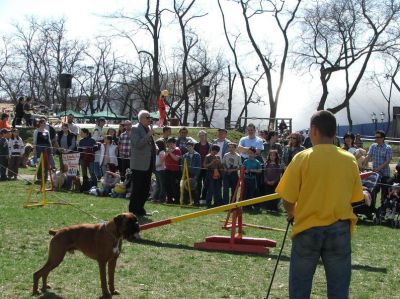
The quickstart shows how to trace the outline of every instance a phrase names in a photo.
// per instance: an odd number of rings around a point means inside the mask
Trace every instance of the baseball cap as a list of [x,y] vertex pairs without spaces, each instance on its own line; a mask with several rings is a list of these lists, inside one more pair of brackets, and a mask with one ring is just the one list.
[[223,132],[227,133],[228,131],[224,128],[220,128],[219,127],[218,132]]

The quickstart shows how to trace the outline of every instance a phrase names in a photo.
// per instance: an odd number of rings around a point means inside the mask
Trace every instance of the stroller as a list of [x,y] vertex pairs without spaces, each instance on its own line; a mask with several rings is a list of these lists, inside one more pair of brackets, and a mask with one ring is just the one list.
[[389,193],[383,201],[381,205],[376,212],[376,217],[373,223],[380,224],[386,223],[393,227],[400,227],[400,213],[399,215],[400,209],[400,185],[396,182],[390,189]]
[[360,218],[366,217],[366,218],[371,220],[375,220],[376,209],[375,208],[377,193],[379,189],[378,185],[380,177],[378,173],[374,172],[366,172],[360,174],[362,182],[363,190],[364,194],[364,198],[362,201],[358,202],[352,204],[353,208],[353,212]]

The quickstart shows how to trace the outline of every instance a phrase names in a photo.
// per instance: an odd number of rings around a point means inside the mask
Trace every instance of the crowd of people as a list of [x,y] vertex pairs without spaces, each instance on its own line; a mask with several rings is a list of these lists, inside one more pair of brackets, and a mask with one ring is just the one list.
[[[227,138],[227,130],[223,128],[217,129],[217,138],[209,140],[206,130],[199,130],[197,136],[188,136],[188,128],[181,127],[177,136],[172,136],[172,130],[169,126],[162,127],[162,135],[158,140],[153,139],[154,132],[150,114],[144,110],[138,114],[139,123],[132,127],[132,121],[122,121],[118,130],[110,128],[103,130],[107,120],[99,118],[92,132],[85,128],[80,129],[74,122],[74,116],[70,113],[58,132],[43,118],[35,122],[37,126],[33,134],[33,157],[31,164],[36,165],[42,154],[46,155],[44,177],[47,181],[49,169],[52,173],[54,185],[66,190],[74,189],[74,182],[80,181],[79,190],[98,195],[111,195],[131,198],[130,211],[145,215],[144,204],[149,197],[156,202],[178,204],[182,201],[187,204],[190,198],[194,205],[219,206],[230,202],[239,179],[239,172],[242,167],[244,172],[245,199],[274,193],[284,171],[295,155],[312,145],[307,131],[291,132],[286,127],[280,126],[278,130],[261,131],[257,133],[255,125],[250,123],[246,128],[246,134],[238,143],[232,142]],[[373,161],[373,170],[381,173],[383,183],[389,179],[389,163],[392,157],[391,148],[384,141],[384,132],[378,130],[375,143],[371,146],[368,153],[362,148],[361,136],[348,133],[343,137],[344,142],[342,147],[338,138],[334,139],[336,145],[351,153],[355,156],[360,169],[367,167],[369,161]],[[0,125],[1,129],[0,148],[1,180],[16,179],[25,147],[17,128],[13,128],[8,122],[8,118],[3,115]],[[78,180],[67,174],[69,169],[63,162],[63,154],[80,152]],[[250,208],[258,212],[262,208],[272,211],[279,211],[279,199]],[[21,98],[16,108],[16,113],[13,122],[18,125],[25,114],[23,107],[18,105],[26,105]],[[37,183],[42,183],[42,164],[38,164]],[[53,155],[59,155],[59,165],[55,165]],[[183,176],[183,167],[186,162],[188,173]],[[383,197],[387,190],[383,187]],[[101,180],[103,185],[97,186]]]

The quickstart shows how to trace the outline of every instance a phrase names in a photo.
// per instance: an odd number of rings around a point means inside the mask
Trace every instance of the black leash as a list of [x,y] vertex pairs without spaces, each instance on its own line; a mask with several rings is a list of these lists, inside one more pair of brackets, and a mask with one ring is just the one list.
[[293,219],[289,221],[288,221],[284,237],[283,239],[281,248],[277,259],[273,273],[269,286],[266,297],[264,297],[264,299],[268,299],[269,297],[272,286],[276,272],[279,261],[281,257],[282,252],[284,247],[285,242],[289,228],[289,226],[293,223]]

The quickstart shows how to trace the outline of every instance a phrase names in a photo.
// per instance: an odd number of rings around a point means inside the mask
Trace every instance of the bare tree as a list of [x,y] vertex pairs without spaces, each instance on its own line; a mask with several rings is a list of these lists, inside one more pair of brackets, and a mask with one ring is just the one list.
[[23,95],[24,91],[25,84],[23,79],[25,74],[23,70],[18,63],[17,56],[12,46],[12,38],[2,37],[2,46],[0,49],[0,89],[7,94],[7,95],[12,101],[16,102],[19,96]]
[[[189,60],[191,52],[199,41],[197,35],[189,25],[190,21],[196,18],[201,18],[207,14],[201,14],[189,15],[189,12],[193,6],[196,0],[187,1],[183,0],[182,1],[174,0],[174,11],[181,31],[182,47],[181,82],[182,80],[181,99],[178,103],[179,107],[182,102],[184,105],[184,109],[182,122],[184,125],[188,125],[189,105],[189,89],[197,85],[209,72],[206,65],[204,65],[204,72],[197,77],[190,76],[191,80],[189,80],[189,75],[187,74],[189,70]],[[186,2],[191,2],[187,4]]]
[[[119,11],[106,17],[132,22],[133,22],[138,28],[130,31],[125,29],[114,27],[117,31],[118,35],[128,39],[132,44],[139,55],[147,55],[151,61],[151,73],[147,73],[147,77],[151,78],[151,97],[146,98],[152,102],[145,106],[153,106],[153,105],[158,97],[161,89],[160,52],[160,34],[162,26],[162,21],[161,17],[164,10],[160,8],[160,0],[147,0],[146,10],[145,11],[144,16],[131,16]],[[142,48],[137,44],[135,37],[137,30],[143,30],[151,36],[153,48],[152,51]]]
[[76,64],[81,58],[85,45],[75,40],[70,40],[66,38],[65,19],[39,21],[33,17],[27,19],[27,27],[19,24],[15,25],[16,32],[15,37],[15,41],[19,56],[18,60],[23,64],[26,76],[24,78],[29,85],[29,94],[35,101],[49,106],[58,102],[62,97],[58,88],[58,77],[63,72],[71,72]]
[[[266,1],[242,0],[232,0],[241,6],[242,14],[246,29],[247,35],[265,74],[267,82],[267,91],[270,109],[270,125],[273,124],[276,117],[281,89],[283,85],[289,48],[289,42],[288,31],[296,16],[301,0],[297,0],[291,7],[284,1],[264,0]],[[264,16],[272,13],[274,21],[278,28],[283,40],[283,48],[275,52],[275,56],[272,52],[264,52],[259,45],[254,36],[252,27],[250,22],[253,17],[260,15]],[[278,77],[275,90],[273,75],[276,70],[278,73]]]
[[[261,75],[258,75],[256,80],[252,78],[247,74],[246,76],[242,68],[243,67],[239,64],[239,60],[237,48],[238,40],[239,42],[240,33],[234,36],[233,37],[233,42],[230,37],[227,29],[225,15],[223,9],[221,5],[220,0],[218,0],[219,9],[221,14],[225,37],[234,59],[234,63],[236,70],[239,75],[240,80],[243,93],[243,106],[238,116],[237,121],[235,127],[239,127],[241,126],[240,122],[243,115],[245,118],[244,126],[248,125],[247,124],[248,110],[248,105],[252,103],[256,104],[260,102],[260,97],[254,97],[256,88],[261,80],[265,73],[266,72],[261,72]],[[234,81],[229,80],[230,85],[229,90],[230,99],[231,100],[234,83],[233,85]],[[231,110],[228,110],[229,121],[230,123],[231,114]],[[250,83],[250,86],[247,85]],[[230,68],[229,71],[230,74]]]
[[398,20],[400,7],[396,0],[386,0],[382,1],[370,0],[333,0],[322,2],[316,2],[315,5],[306,10],[303,20],[302,40],[306,51],[299,53],[302,63],[307,63],[311,67],[315,66],[319,68],[322,93],[318,106],[318,110],[325,109],[329,92],[329,81],[335,73],[344,72],[345,92],[342,102],[332,108],[328,108],[331,112],[336,113],[346,108],[348,121],[351,129],[352,123],[350,108],[350,100],[356,91],[371,60],[373,53],[384,51],[397,43],[397,38],[387,34],[391,31],[391,25]]

